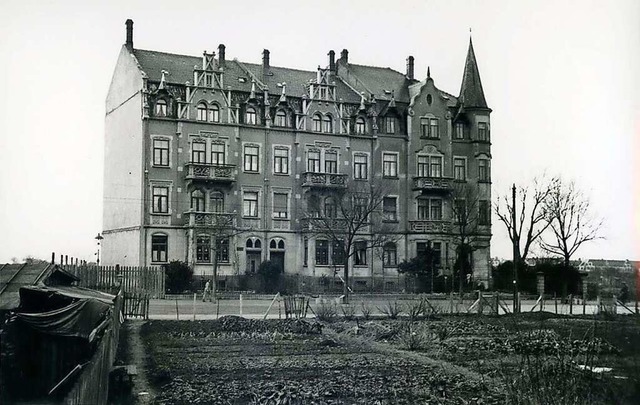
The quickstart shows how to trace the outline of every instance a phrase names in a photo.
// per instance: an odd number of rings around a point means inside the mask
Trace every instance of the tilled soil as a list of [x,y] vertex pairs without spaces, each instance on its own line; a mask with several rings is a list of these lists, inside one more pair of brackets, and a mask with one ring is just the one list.
[[149,355],[148,376],[157,393],[154,402],[160,404],[346,404],[485,403],[500,403],[502,399],[491,382],[458,372],[444,363],[422,361],[419,357],[404,356],[369,345],[361,340],[329,333],[321,333],[321,325],[301,320],[269,321],[256,321],[233,317],[225,317],[217,321],[186,322],[154,321],[143,325],[141,332]]

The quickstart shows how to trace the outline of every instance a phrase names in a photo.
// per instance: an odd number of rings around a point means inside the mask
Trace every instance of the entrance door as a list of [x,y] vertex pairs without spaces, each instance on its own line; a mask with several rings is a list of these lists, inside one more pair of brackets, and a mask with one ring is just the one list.
[[272,251],[270,254],[270,259],[272,263],[273,263],[280,269],[280,273],[284,273],[284,258],[285,252],[280,252]]

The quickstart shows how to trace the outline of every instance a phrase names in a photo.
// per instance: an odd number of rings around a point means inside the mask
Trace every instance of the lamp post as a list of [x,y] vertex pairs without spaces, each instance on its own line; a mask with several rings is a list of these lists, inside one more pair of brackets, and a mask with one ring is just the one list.
[[93,239],[96,239],[97,243],[97,264],[99,267],[100,263],[100,248],[101,242],[104,238],[103,237],[99,232],[96,237]]

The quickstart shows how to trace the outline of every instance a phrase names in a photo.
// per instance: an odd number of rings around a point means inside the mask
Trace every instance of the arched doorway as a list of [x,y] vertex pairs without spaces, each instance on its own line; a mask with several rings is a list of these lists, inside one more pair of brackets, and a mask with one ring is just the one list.
[[285,259],[285,242],[281,239],[277,238],[271,240],[269,248],[270,248],[270,261],[276,265],[280,268],[280,273],[284,273]]

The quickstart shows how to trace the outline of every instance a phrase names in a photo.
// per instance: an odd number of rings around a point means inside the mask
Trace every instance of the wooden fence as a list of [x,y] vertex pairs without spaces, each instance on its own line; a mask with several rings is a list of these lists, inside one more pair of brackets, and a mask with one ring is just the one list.
[[101,266],[86,264],[62,264],[62,268],[80,278],[79,286],[94,289],[116,295],[121,283],[124,294],[145,292],[149,298],[164,298],[165,290],[165,282],[164,269],[160,267],[110,266]]

